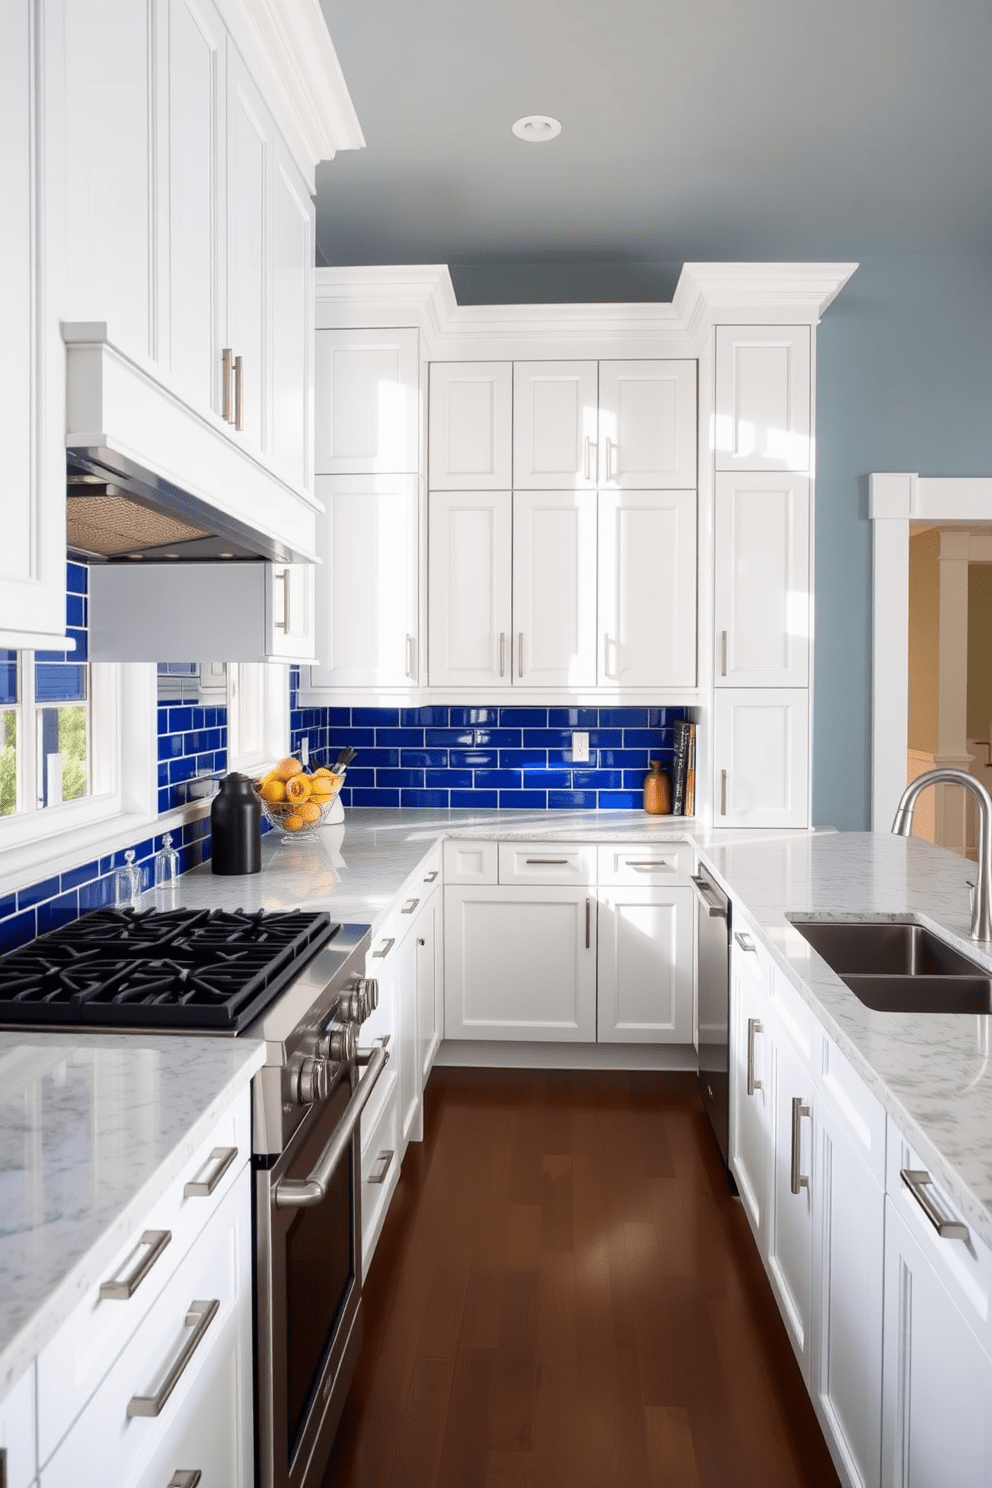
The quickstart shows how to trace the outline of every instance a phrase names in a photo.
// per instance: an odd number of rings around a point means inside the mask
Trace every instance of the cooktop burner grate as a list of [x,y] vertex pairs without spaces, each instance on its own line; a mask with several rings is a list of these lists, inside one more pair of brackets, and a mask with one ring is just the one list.
[[0,958],[0,1023],[202,1030],[237,1033],[261,1011],[297,972],[339,930],[326,913],[108,909],[96,911]]

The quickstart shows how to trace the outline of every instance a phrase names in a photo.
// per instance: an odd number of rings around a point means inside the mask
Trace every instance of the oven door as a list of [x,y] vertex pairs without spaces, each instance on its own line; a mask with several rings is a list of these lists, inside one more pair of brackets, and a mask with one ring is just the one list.
[[354,1070],[346,1070],[326,1100],[314,1108],[274,1167],[256,1169],[256,1380],[259,1480],[262,1488],[312,1488],[322,1478],[361,1344],[361,1238],[359,1116],[387,1059],[385,1049],[375,1048],[357,1085]]

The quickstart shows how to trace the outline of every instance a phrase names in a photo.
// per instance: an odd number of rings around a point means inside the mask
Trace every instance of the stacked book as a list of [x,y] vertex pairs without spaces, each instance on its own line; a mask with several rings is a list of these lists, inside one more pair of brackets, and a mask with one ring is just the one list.
[[694,816],[696,724],[686,721],[678,721],[674,727],[673,796],[673,815]]

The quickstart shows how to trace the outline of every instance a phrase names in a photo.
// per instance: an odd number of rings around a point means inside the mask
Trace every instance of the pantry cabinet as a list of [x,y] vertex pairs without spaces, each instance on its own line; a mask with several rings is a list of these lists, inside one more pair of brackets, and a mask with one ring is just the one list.
[[608,687],[695,687],[696,677],[696,498],[694,490],[646,491],[601,492],[599,496],[598,591],[600,685]]
[[801,828],[809,826],[809,692],[798,689],[724,689],[715,691],[713,716],[713,758],[716,772],[714,822],[720,826]]
[[716,331],[715,438],[716,470],[782,470],[808,472],[812,469],[811,336],[810,326],[720,325]]

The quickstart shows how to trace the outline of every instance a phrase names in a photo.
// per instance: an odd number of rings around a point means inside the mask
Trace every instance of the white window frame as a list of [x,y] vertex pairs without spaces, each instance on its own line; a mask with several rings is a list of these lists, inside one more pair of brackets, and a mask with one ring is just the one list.
[[288,666],[280,662],[251,662],[247,663],[228,663],[228,769],[250,775],[257,774],[287,753],[290,735]]

